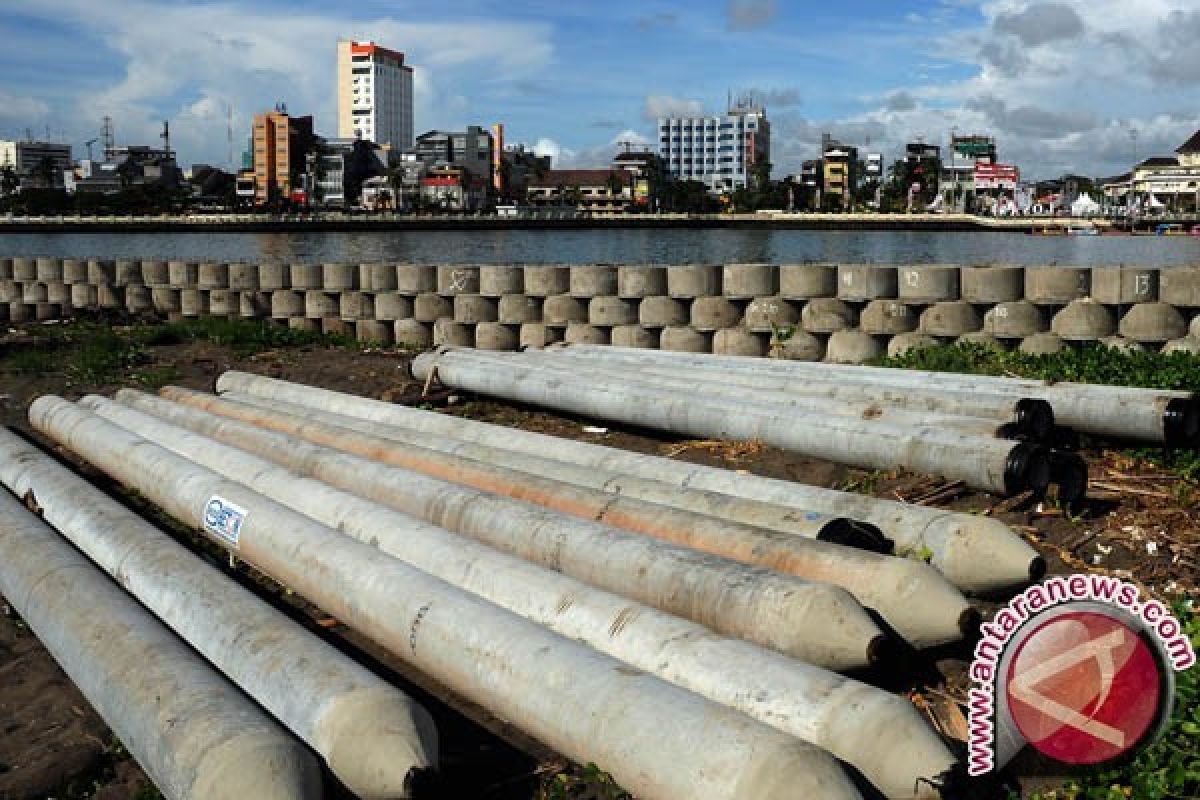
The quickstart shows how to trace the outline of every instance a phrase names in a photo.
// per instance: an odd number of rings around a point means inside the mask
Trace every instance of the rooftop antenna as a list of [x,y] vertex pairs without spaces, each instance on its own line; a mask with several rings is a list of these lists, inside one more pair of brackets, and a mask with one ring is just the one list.
[[233,108],[232,103],[227,103],[227,132],[228,152],[227,165],[232,172],[234,168],[234,154],[233,131]]
[[104,146],[104,154],[106,160],[110,160],[115,149],[115,138],[112,117],[106,115],[103,119],[102,138]]

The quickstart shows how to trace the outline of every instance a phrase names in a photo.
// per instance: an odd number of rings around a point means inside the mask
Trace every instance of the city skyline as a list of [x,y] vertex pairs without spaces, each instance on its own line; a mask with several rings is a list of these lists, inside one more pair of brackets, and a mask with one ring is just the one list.
[[[996,135],[1002,161],[1019,163],[1030,178],[1077,172],[1099,176],[1127,170],[1136,156],[1168,155],[1200,126],[1200,14],[1175,1],[1145,0],[1134,7],[1116,0],[1041,2],[950,0],[928,3],[863,0],[818,9],[768,0],[688,3],[616,3],[575,9],[540,0],[506,3],[464,2],[451,14],[425,4],[364,2],[351,13],[312,2],[286,4],[237,2],[168,4],[151,0],[118,0],[100,7],[77,0],[47,0],[33,7],[2,0],[5,47],[0,62],[9,78],[0,90],[0,137],[61,135],[84,157],[83,142],[98,135],[102,116],[114,116],[118,142],[153,144],[164,118],[183,161],[227,165],[230,148],[237,163],[254,115],[284,101],[295,114],[313,114],[318,132],[336,132],[335,49],[338,38],[370,39],[404,53],[414,70],[415,132],[504,121],[511,142],[525,142],[555,156],[559,167],[607,164],[618,141],[654,144],[655,119],[663,114],[723,111],[728,90],[761,92],[770,113],[775,176],[798,172],[801,160],[816,157],[822,131],[896,158],[904,142],[919,136],[943,146],[953,130]],[[229,106],[235,111],[232,149],[226,133]],[[54,69],[46,69],[45,52],[54,53]]]

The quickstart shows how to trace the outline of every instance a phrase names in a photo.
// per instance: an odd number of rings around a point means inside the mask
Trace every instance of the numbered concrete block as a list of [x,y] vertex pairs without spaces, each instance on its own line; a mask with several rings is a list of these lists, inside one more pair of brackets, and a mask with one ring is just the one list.
[[611,342],[612,346],[648,349],[655,349],[659,348],[660,330],[648,328],[644,326],[635,324],[614,326],[611,330]]
[[238,297],[238,314],[244,319],[270,319],[271,293],[258,291],[243,291],[236,293]]
[[991,334],[984,331],[977,331],[964,334],[958,337],[955,341],[956,344],[969,345],[975,345],[1000,350],[1007,349],[1003,341]]
[[1045,312],[1028,301],[1023,300],[998,304],[984,314],[983,323],[983,330],[1001,339],[1021,339],[1048,330],[1048,324]]
[[542,322],[547,325],[558,327],[564,327],[571,322],[580,323],[587,322],[588,318],[587,306],[584,300],[568,295],[557,295],[544,298],[542,314]]
[[570,286],[570,277],[569,268],[559,265],[526,265],[523,270],[523,293],[529,296],[542,298],[568,294]]
[[859,316],[857,311],[839,298],[814,298],[806,303],[801,312],[801,325],[808,333],[830,333],[853,328],[858,322]]
[[780,359],[815,362],[823,360],[825,353],[825,341],[819,337],[802,330],[794,330],[789,337],[773,339],[768,352],[768,357]]
[[482,322],[475,326],[475,347],[480,350],[503,351],[516,351],[520,346],[518,325],[507,325],[496,322]]
[[207,292],[197,289],[180,289],[180,303],[182,316],[189,318],[195,318],[208,313],[208,301]]
[[1164,344],[1160,351],[1164,354],[1181,353],[1186,353],[1192,355],[1200,355],[1200,338],[1188,336],[1172,340]]
[[840,264],[838,268],[838,286],[837,297],[844,300],[857,301],[866,301],[879,298],[897,298],[897,268],[892,266],[869,264]]
[[1054,333],[1046,332],[1031,335],[1021,340],[1019,347],[1020,352],[1032,355],[1048,355],[1061,352],[1065,347],[1064,341]]
[[661,328],[669,326],[681,326],[687,324],[689,317],[689,309],[685,302],[666,296],[644,297],[639,304],[638,316],[640,325],[650,328]]
[[744,313],[744,325],[749,331],[770,333],[775,330],[797,326],[799,322],[800,312],[794,304],[780,297],[776,296],[756,298],[748,304]]
[[437,269],[434,265],[416,264],[398,264],[396,268],[396,292],[409,296],[435,292],[437,285]]
[[156,260],[144,260],[141,261],[141,271],[144,285],[152,287],[166,286],[170,284],[169,271],[168,266],[166,261]]
[[607,345],[611,343],[610,330],[605,327],[601,327],[579,322],[571,322],[566,325],[563,341],[569,344]]
[[[63,259],[63,281],[68,284],[87,283],[87,261],[83,259]],[[4,268],[0,265],[0,279],[3,279]],[[11,277],[11,259],[10,264],[9,277]]]
[[815,298],[836,296],[838,288],[837,265],[831,264],[817,264],[783,264],[778,267],[779,283],[779,296],[791,300],[805,300]]
[[204,290],[221,289],[228,289],[228,264],[217,262],[204,262],[197,265],[197,287]]
[[[13,279],[19,282],[31,282],[37,280],[36,258],[30,257],[16,257],[12,259],[12,269]],[[107,279],[111,283],[111,277]]]
[[955,338],[963,334],[983,330],[983,321],[978,310],[968,302],[960,300],[938,302],[925,309],[921,314],[918,330],[928,335]]
[[413,316],[413,299],[395,292],[388,292],[374,295],[374,306],[375,318],[379,320],[391,321],[409,318]]
[[271,305],[270,316],[275,319],[285,319],[305,315],[305,292],[291,290],[277,290],[271,293]]
[[1159,281],[1158,300],[1180,307],[1200,308],[1200,265],[1191,267],[1172,267],[1161,270],[1159,274]]
[[269,262],[258,265],[258,290],[269,292],[291,288],[289,280],[289,270],[286,264],[278,262]]
[[1089,295],[1091,286],[1091,270],[1085,267],[1042,266],[1025,268],[1025,299],[1037,305],[1065,305],[1071,301]]
[[622,298],[633,299],[667,295],[667,272],[665,267],[649,265],[622,265],[618,267],[617,284],[617,295]]
[[470,266],[438,265],[437,270],[437,293],[446,296],[452,296],[460,294],[479,294],[479,267]]
[[438,294],[430,293],[422,293],[415,297],[413,305],[413,315],[415,319],[421,322],[433,323],[442,318],[453,318],[453,305],[451,300]]
[[125,306],[127,311],[131,314],[142,314],[147,313],[153,310],[153,305],[150,287],[142,285],[127,286],[125,292]]
[[475,324],[483,322],[495,322],[498,318],[497,299],[490,297],[486,297],[476,294],[455,294],[453,298],[453,316],[456,322],[468,324]]
[[393,324],[394,343],[400,347],[413,350],[424,350],[432,347],[433,342],[432,325],[409,318],[396,320]]
[[690,327],[684,326],[669,326],[662,329],[660,333],[660,349],[669,351],[699,353],[711,353],[712,334],[698,331]]
[[569,294],[574,297],[581,298],[616,295],[617,291],[617,267],[610,265],[571,265],[569,269]]
[[722,295],[735,299],[749,299],[777,294],[778,290],[778,270],[776,265],[763,263],[733,263],[724,265],[722,273]]
[[318,290],[323,288],[323,267],[319,264],[303,264],[293,263],[288,266],[289,281],[291,288],[298,290]]
[[912,351],[938,346],[940,343],[938,339],[925,333],[915,332],[908,332],[892,336],[888,342],[887,349],[887,356],[895,358]]
[[62,260],[58,258],[44,257],[38,257],[35,261],[35,272],[36,280],[43,283],[58,282],[62,282],[64,277]]
[[474,347],[474,325],[459,323],[450,318],[442,318],[433,323],[433,346],[449,346]]
[[292,317],[287,320],[288,329],[318,334],[322,331],[320,319],[311,319],[304,317]]
[[[98,307],[97,287],[87,283],[74,283],[70,285],[71,297],[70,295],[71,307],[78,309],[86,309],[90,310]],[[4,293],[0,292],[0,302],[4,301],[3,294]]]
[[859,364],[875,360],[883,356],[886,352],[885,348],[877,338],[858,330],[840,330],[831,334],[827,343],[825,361],[830,363]]
[[1092,341],[1101,339],[1112,335],[1116,328],[1116,321],[1112,311],[1089,297],[1072,302],[1055,314],[1051,322],[1051,331],[1066,341]]
[[742,310],[740,306],[729,298],[719,296],[715,297],[698,297],[692,303],[690,317],[691,327],[703,332],[709,332],[738,325],[742,317]]
[[484,265],[479,268],[479,294],[488,297],[501,297],[505,295],[520,294],[524,288],[524,273],[521,266],[511,265]]
[[362,320],[374,318],[374,299],[372,295],[358,291],[344,291],[339,294],[339,316],[345,320]]
[[718,265],[696,265],[671,265],[667,267],[667,293],[669,297],[680,299],[690,299],[721,294],[721,285],[722,267]]
[[891,299],[877,299],[869,302],[859,315],[858,327],[870,335],[893,335],[915,331],[919,320],[918,314],[912,307]]
[[[223,317],[238,316],[240,309],[238,294],[228,289],[213,289],[208,291],[208,315]],[[334,304],[334,312],[336,315],[336,298]]]
[[563,329],[538,323],[525,323],[520,326],[519,335],[519,344],[520,348],[540,349],[563,340]]
[[358,342],[371,343],[384,346],[391,345],[394,341],[393,322],[370,319],[360,319],[355,321],[355,337]]
[[1024,269],[1018,266],[996,265],[981,265],[964,267],[960,270],[960,281],[961,299],[976,304],[992,304],[1021,300],[1024,295]]
[[505,295],[499,298],[497,306],[497,318],[501,324],[516,325],[541,321],[543,300],[540,298],[517,293]]
[[1091,298],[1097,302],[1114,305],[1124,305],[1147,302],[1153,302],[1158,299],[1159,269],[1117,266],[1092,267],[1091,276]]
[[168,283],[172,286],[179,289],[193,289],[198,288],[198,264],[191,262],[175,260],[168,262]]
[[1158,302],[1137,304],[1131,307],[1122,317],[1119,324],[1119,331],[1122,336],[1131,340],[1141,342],[1163,342],[1184,337],[1188,330],[1188,325],[1180,311],[1169,303]]
[[[87,282],[94,285],[111,284],[115,281],[116,274],[115,261],[101,259],[89,259],[87,269]],[[19,275],[19,259],[14,259],[14,276]]]
[[712,353],[720,355],[726,355],[762,357],[767,354],[771,335],[750,331],[744,328],[728,328],[714,332],[712,346]]
[[1143,352],[1147,352],[1147,348],[1143,344],[1125,338],[1120,336],[1109,336],[1100,340],[1100,344],[1105,347],[1115,350],[1123,354],[1133,354]]
[[[324,292],[317,290],[307,290],[305,294],[305,316],[310,318],[319,319],[329,317],[340,317],[340,298],[338,294]],[[210,294],[210,304],[212,299]]]
[[953,301],[960,299],[960,267],[949,265],[906,265],[897,268],[898,298],[903,302],[915,304],[926,304]]
[[325,291],[334,292],[353,290],[358,287],[359,270],[358,265],[340,262],[327,262],[321,264],[321,286]]
[[638,323],[638,304],[636,300],[622,298],[613,296],[593,297],[588,301],[588,322],[593,325],[604,326],[630,325]]

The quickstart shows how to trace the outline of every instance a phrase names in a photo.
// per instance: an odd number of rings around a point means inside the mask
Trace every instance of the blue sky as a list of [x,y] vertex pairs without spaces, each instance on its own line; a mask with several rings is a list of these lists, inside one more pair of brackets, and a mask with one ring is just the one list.
[[334,133],[334,46],[338,37],[369,38],[406,53],[416,69],[416,129],[505,122],[510,142],[522,141],[555,155],[560,165],[600,165],[610,157],[616,141],[649,141],[657,113],[682,110],[721,110],[728,91],[757,90],[767,98],[777,176],[814,156],[823,130],[895,158],[908,139],[944,142],[953,130],[997,135],[1002,159],[1018,163],[1031,178],[1071,171],[1106,175],[1128,168],[1134,154],[1169,153],[1200,125],[1200,0],[972,0],[801,2],[782,0],[702,0],[698,2],[572,2],[565,0],[340,3],[278,0],[195,2],[148,0],[0,0],[0,136],[23,135],[26,128],[68,139],[84,155],[83,142],[98,135],[103,115],[112,115],[120,142],[154,142],[162,119],[168,119],[183,162],[228,163],[227,110],[234,109],[235,158],[242,148],[252,114],[284,100],[293,113],[313,113],[320,131]]

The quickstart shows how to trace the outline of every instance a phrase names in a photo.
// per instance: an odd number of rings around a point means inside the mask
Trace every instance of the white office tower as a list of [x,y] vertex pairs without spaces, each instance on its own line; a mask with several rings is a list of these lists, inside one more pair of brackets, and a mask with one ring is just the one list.
[[404,54],[368,42],[344,41],[337,44],[338,84],[338,137],[345,139],[360,138],[374,142],[393,152],[413,147],[413,81],[412,68],[404,63]]
[[658,118],[660,153],[669,172],[680,180],[695,180],[704,182],[711,192],[720,193],[750,186],[754,179],[755,165],[770,161],[770,133],[765,108],[751,103],[737,103],[723,115]]

